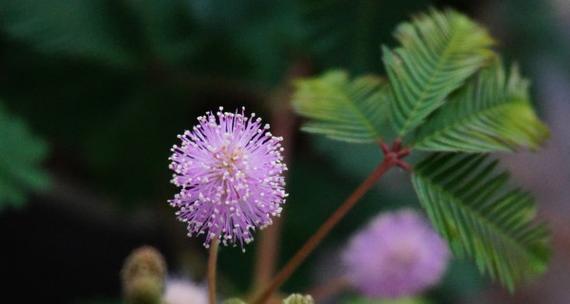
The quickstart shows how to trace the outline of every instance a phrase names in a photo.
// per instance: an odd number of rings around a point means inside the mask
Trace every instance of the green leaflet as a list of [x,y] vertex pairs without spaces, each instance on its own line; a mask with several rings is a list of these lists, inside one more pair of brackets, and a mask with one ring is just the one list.
[[8,114],[0,102],[0,210],[7,205],[20,206],[24,203],[28,191],[41,189],[47,186],[48,179],[44,172],[39,168],[39,162],[45,158],[47,152],[47,148],[45,143],[31,134],[23,121]]
[[433,9],[427,14],[421,14],[409,22],[399,25],[394,35],[402,46],[393,50],[383,47],[383,57],[394,96],[391,106],[391,120],[399,136],[403,136],[421,124],[433,111],[442,106],[447,96],[463,84],[465,80],[480,68],[493,56],[493,52],[488,48],[493,44],[493,40],[488,34],[486,30],[463,15],[452,10],[441,12]]
[[548,244],[549,232],[543,224],[533,222],[536,213],[534,200],[526,193],[518,189],[506,191],[505,186],[508,181],[508,173],[495,173],[497,162],[489,160],[485,155],[475,154],[435,153],[417,165],[413,177],[413,183],[421,203],[435,227],[448,241],[453,251],[460,256],[466,255],[473,258],[481,272],[490,274],[491,278],[496,278],[511,290],[520,282],[544,271],[549,255]]
[[297,113],[310,119],[303,127],[303,131],[322,134],[334,139],[352,142],[373,142],[386,135],[386,111],[389,96],[386,84],[381,78],[370,76],[361,77],[351,81],[343,71],[331,71],[319,77],[301,80],[296,83],[296,91],[292,102]]
[[482,152],[503,151],[513,151],[521,147],[527,147],[531,149],[537,149],[548,136],[548,129],[536,116],[529,101],[528,82],[520,76],[516,68],[512,68],[508,76],[500,60],[496,60],[493,65],[485,69],[465,87],[456,94],[441,108],[435,113],[433,117],[420,127],[413,147],[421,150],[444,151]]

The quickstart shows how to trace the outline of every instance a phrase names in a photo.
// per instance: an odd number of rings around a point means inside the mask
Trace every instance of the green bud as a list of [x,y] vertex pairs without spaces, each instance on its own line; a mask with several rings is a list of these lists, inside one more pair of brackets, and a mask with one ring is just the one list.
[[121,273],[123,288],[123,294],[125,302],[129,304],[160,304],[161,298],[164,288],[166,272],[166,265],[162,256],[157,250],[149,246],[144,246],[133,251],[126,260]]
[[130,284],[124,286],[124,295],[126,303],[133,304],[156,304],[160,303],[161,298],[163,291],[163,287],[161,282],[155,278],[151,276],[143,276],[132,280]]
[[313,299],[310,295],[292,294],[290,296],[283,300],[283,304],[313,304],[315,303]]

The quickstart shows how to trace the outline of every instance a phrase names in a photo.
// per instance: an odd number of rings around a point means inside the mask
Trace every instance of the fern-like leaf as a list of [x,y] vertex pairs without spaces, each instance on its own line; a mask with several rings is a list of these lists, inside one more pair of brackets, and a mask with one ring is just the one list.
[[372,76],[364,76],[351,81],[345,72],[339,71],[331,71],[319,77],[297,81],[293,104],[297,113],[310,119],[303,127],[303,131],[322,134],[330,138],[351,142],[371,142],[382,138],[386,133],[388,94],[386,83],[380,78]]
[[527,147],[531,149],[537,149],[548,136],[548,129],[538,118],[534,112],[530,100],[528,90],[528,82],[520,76],[517,68],[513,67],[508,76],[500,59],[485,69],[464,88],[456,94],[441,108],[436,112],[432,118],[419,128],[414,147],[418,149],[436,151],[490,152],[497,151],[514,151],[521,147]]
[[530,195],[518,189],[506,191],[504,187],[508,180],[508,173],[496,173],[497,162],[489,160],[482,154],[436,153],[417,165],[413,177],[413,183],[422,205],[427,211],[428,216],[440,233],[448,240],[453,251],[460,256],[468,255],[473,258],[481,271],[489,273],[492,278],[496,278],[511,290],[520,282],[544,271],[548,257],[548,231],[544,225],[533,220],[536,212],[534,203]]
[[414,18],[412,22],[400,24],[395,32],[395,36],[402,46],[393,50],[383,47],[383,57],[394,96],[394,101],[391,105],[391,116],[392,122],[399,135],[403,136],[421,124],[427,116],[442,105],[449,94],[463,84],[465,80],[483,66],[495,54],[488,48],[494,43],[486,30],[463,15],[453,10],[447,10],[443,12],[432,10],[427,14],[422,14]]

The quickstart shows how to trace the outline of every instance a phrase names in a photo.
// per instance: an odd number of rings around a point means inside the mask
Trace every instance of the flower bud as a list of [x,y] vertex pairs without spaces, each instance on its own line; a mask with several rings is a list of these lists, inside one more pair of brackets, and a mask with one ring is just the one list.
[[126,260],[121,273],[123,288],[123,295],[126,303],[133,304],[159,304],[164,288],[164,284],[166,273],[166,265],[162,256],[157,250],[149,246],[144,246],[133,251]]
[[315,303],[313,299],[310,295],[292,294],[290,296],[283,300],[283,304],[313,304]]

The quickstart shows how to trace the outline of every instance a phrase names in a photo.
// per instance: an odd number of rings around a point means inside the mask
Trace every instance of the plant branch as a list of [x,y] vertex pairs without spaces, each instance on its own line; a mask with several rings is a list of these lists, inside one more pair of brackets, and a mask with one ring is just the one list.
[[209,304],[216,304],[216,268],[218,252],[219,242],[216,237],[212,239],[209,252],[208,265],[207,276],[208,284]]
[[259,295],[253,302],[255,304],[262,304],[266,302],[274,291],[292,275],[292,274],[314,250],[338,223],[354,206],[379,179],[392,167],[398,166],[409,169],[409,165],[401,160],[398,154],[409,149],[401,149],[401,140],[396,140],[391,150],[384,144],[381,145],[384,155],[384,160],[374,170],[340,206],[320,227],[305,243],[274,278],[268,286]]

